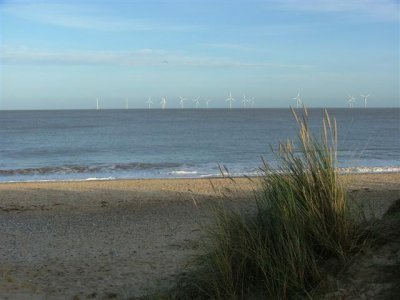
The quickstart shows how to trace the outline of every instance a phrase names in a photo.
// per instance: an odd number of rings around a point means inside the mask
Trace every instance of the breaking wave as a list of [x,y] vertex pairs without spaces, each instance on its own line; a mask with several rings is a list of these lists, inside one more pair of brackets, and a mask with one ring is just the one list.
[[[250,168],[245,164],[235,165],[231,165],[229,174],[221,174],[217,166],[213,164],[197,165],[193,164],[171,163],[128,163],[126,164],[105,164],[88,166],[68,165],[52,167],[29,168],[21,169],[0,169],[0,182],[16,182],[39,181],[78,181],[131,179],[146,178],[206,178],[226,176],[237,177],[247,176],[252,177],[262,175],[259,169],[255,168]],[[400,166],[356,166],[352,167],[344,167],[338,169],[339,173],[346,174],[379,173],[400,173]]]
[[174,175],[194,175],[199,173],[196,171],[187,171],[181,170],[178,170],[170,172],[167,174]]
[[187,164],[171,163],[129,163],[125,164],[108,164],[89,166],[72,165],[56,166],[50,166],[34,168],[16,169],[6,169],[0,170],[0,176],[15,175],[35,175],[58,174],[77,174],[106,172],[110,172],[117,173],[121,171],[131,171],[158,170],[176,168],[187,166]]
[[339,172],[342,173],[350,173],[354,174],[361,173],[396,173],[400,172],[400,166],[392,166],[374,167],[370,167],[356,166],[358,167],[339,168]]

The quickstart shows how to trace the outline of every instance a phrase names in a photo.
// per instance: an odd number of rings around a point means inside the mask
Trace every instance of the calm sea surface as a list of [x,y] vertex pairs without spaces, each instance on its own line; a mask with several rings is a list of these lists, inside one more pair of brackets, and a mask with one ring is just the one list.
[[[256,174],[262,157],[274,164],[271,146],[276,149],[278,141],[296,137],[296,125],[289,109],[271,109],[155,110],[116,110],[0,111],[0,181],[63,180],[83,180],[87,179],[199,177],[214,176],[219,174],[218,164],[225,165],[233,175]],[[337,119],[339,130],[339,165],[353,172],[391,172],[400,170],[400,109],[372,109],[328,109],[329,114]],[[324,113],[322,109],[309,109],[312,127],[319,128]]]

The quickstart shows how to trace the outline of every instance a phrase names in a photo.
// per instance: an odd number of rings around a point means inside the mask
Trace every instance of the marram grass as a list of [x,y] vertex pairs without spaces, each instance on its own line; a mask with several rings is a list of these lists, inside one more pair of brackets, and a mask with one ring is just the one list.
[[326,112],[322,122],[322,136],[315,136],[310,130],[306,108],[300,117],[293,109],[293,114],[299,129],[297,142],[289,141],[280,144],[276,156],[279,165],[278,169],[272,169],[265,161],[261,169],[261,180],[259,189],[255,195],[257,207],[255,212],[245,214],[222,207],[216,208],[216,221],[209,229],[205,240],[202,245],[202,252],[190,267],[189,272],[173,291],[171,297],[185,299],[286,299],[309,298],[309,293],[322,278],[321,267],[326,260],[333,259],[339,263],[344,263],[349,255],[357,247],[359,236],[357,223],[350,213],[347,203],[345,189],[338,175],[336,167],[337,159],[337,137],[336,122],[332,122]]

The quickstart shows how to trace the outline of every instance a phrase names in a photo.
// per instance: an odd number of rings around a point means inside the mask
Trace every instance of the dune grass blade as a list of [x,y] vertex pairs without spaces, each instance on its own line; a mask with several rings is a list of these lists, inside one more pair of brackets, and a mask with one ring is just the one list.
[[321,265],[328,259],[335,259],[340,262],[344,263],[349,254],[358,246],[358,228],[348,209],[345,190],[336,170],[336,150],[337,141],[336,122],[331,122],[327,112],[323,120],[320,138],[310,131],[307,110],[299,117],[293,109],[293,114],[299,129],[297,144],[292,141],[279,144],[278,150],[275,154],[279,165],[279,169],[272,169],[267,163],[263,162],[259,189],[256,194],[256,209],[254,213],[243,213],[226,209],[222,206],[216,209],[216,221],[210,229],[203,244],[203,254],[199,255],[192,267],[190,280],[186,281],[185,289],[191,293],[182,293],[181,298],[239,299],[251,298],[284,299],[302,297],[321,279]]

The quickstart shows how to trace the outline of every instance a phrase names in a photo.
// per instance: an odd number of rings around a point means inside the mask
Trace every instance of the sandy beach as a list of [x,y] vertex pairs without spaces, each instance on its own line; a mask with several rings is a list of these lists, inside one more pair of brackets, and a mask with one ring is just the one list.
[[[84,299],[88,298],[103,299],[111,298],[124,299],[144,295],[150,290],[170,285],[196,250],[196,242],[200,237],[202,227],[212,220],[210,209],[215,203],[219,202],[249,210],[254,206],[253,191],[257,186],[257,179],[240,178],[234,183],[228,179],[170,179],[58,182],[0,183],[0,221],[2,229],[0,233],[0,299]],[[386,174],[361,174],[344,176],[349,188],[349,195],[356,201],[367,204],[379,218],[394,201],[400,198],[400,173]],[[228,201],[223,194],[231,195]]]

